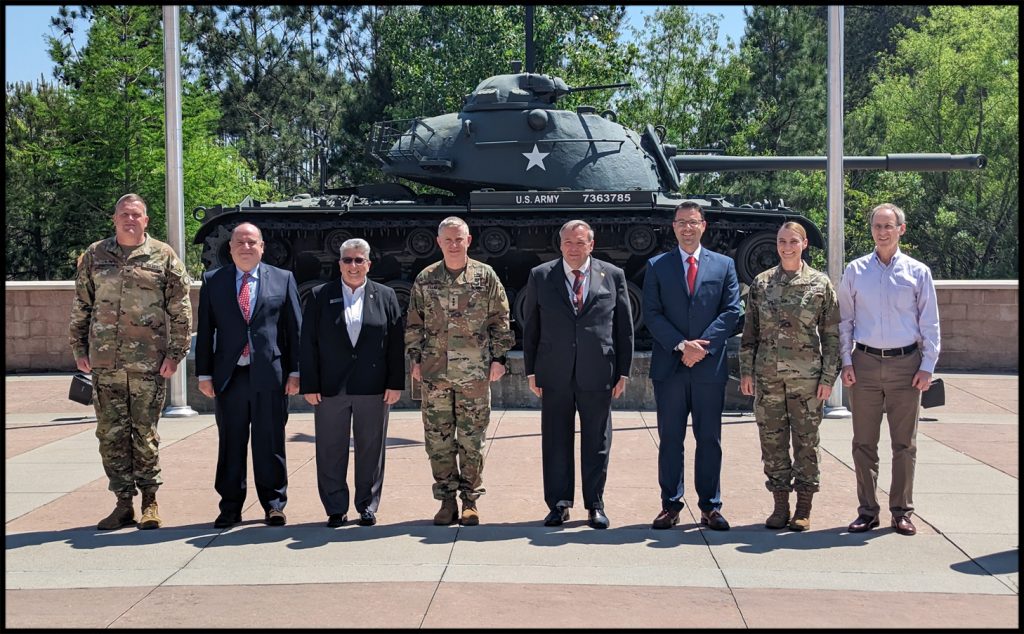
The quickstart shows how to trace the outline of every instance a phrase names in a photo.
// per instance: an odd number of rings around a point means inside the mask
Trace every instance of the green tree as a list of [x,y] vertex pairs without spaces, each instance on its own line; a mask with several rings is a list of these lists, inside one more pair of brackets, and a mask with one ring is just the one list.
[[862,137],[862,142],[876,153],[920,151],[987,154],[989,164],[983,172],[954,172],[915,174],[880,174],[864,189],[874,201],[891,200],[904,208],[908,216],[907,250],[929,263],[938,279],[1015,278],[1018,274],[1018,159],[1019,155],[1018,8],[1010,6],[936,6],[915,30],[897,27],[897,52],[880,63],[875,87],[864,106],[853,115],[852,126],[881,131],[876,137]]

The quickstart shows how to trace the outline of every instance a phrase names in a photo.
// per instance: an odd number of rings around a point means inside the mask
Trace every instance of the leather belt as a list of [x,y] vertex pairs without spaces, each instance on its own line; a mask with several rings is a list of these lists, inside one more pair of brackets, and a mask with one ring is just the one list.
[[884,358],[902,356],[913,352],[919,348],[917,342],[901,348],[881,349],[873,348],[857,342],[855,347],[863,352]]

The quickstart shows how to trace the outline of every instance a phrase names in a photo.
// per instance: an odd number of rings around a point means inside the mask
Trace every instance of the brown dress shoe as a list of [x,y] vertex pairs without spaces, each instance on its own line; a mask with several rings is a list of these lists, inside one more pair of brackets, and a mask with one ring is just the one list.
[[730,529],[730,525],[721,513],[716,509],[714,509],[709,512],[702,512],[701,524],[718,531],[727,531]]
[[903,515],[901,516],[893,516],[892,521],[892,526],[899,534],[911,536],[916,534],[916,528],[908,515]]
[[875,517],[864,515],[859,515],[848,527],[848,531],[851,533],[856,533],[865,532],[875,527],[879,526],[880,522],[876,515]]
[[652,528],[660,530],[668,529],[679,523],[679,512],[669,509],[663,509],[661,511],[652,523]]

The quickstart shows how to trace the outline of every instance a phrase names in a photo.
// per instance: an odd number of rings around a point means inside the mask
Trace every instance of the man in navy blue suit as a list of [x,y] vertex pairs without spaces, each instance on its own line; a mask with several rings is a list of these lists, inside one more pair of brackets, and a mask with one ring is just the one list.
[[650,371],[655,395],[660,442],[658,468],[662,507],[651,528],[666,529],[677,524],[683,504],[683,459],[687,417],[691,416],[696,445],[694,486],[701,511],[701,524],[715,530],[729,530],[729,524],[721,513],[720,477],[721,463],[721,417],[727,380],[726,341],[734,332],[740,313],[738,280],[733,259],[701,247],[700,240],[706,226],[701,207],[694,201],[685,201],[676,206],[673,228],[679,248],[652,258],[648,263],[643,288],[643,312],[646,324],[654,338]]
[[260,230],[252,223],[242,223],[233,230],[229,245],[233,264],[205,273],[200,293],[195,358],[199,391],[214,399],[219,442],[215,487],[221,497],[219,514],[214,523],[215,528],[225,528],[239,522],[246,495],[247,447],[251,431],[255,487],[268,525],[279,526],[287,523],[283,510],[287,501],[287,471],[284,430],[288,415],[287,406],[288,397],[299,392],[299,341],[301,314],[296,283],[292,273],[261,262],[264,244]]

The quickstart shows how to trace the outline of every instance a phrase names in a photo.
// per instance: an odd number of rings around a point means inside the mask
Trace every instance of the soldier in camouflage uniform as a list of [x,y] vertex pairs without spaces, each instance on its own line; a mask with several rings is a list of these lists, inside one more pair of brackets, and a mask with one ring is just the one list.
[[[740,354],[741,393],[755,396],[755,415],[758,425],[767,489],[773,493],[775,503],[773,512],[766,520],[766,527],[777,529],[789,525],[790,530],[803,531],[810,527],[809,519],[813,494],[819,489],[819,429],[824,401],[828,399],[838,374],[839,344],[839,313],[836,293],[828,277],[802,261],[801,254],[808,244],[805,230],[797,222],[786,222],[777,233],[777,246],[781,261],[780,265],[758,274],[749,290]],[[798,506],[790,519],[789,492],[796,489]],[[793,456],[791,461],[789,446],[790,436],[793,444]]]
[[480,521],[475,502],[482,493],[483,447],[490,414],[490,382],[499,380],[505,372],[505,356],[515,341],[509,327],[509,303],[502,284],[491,267],[468,257],[467,253],[471,240],[468,227],[459,217],[448,217],[440,223],[437,240],[445,258],[421,271],[413,285],[407,317],[405,341],[413,378],[423,382],[421,407],[425,432],[425,446],[434,476],[433,495],[443,502],[433,521],[437,526],[455,523],[459,515],[455,497],[458,492],[463,502],[462,525],[476,525]]
[[189,351],[192,319],[189,292],[191,281],[183,264],[170,247],[144,233],[148,223],[146,203],[138,194],[125,194],[114,207],[115,236],[90,245],[78,262],[75,298],[71,312],[70,343],[79,371],[92,373],[100,453],[110,488],[118,498],[113,512],[97,524],[98,529],[111,530],[136,523],[132,500],[137,488],[142,492],[142,515],[139,526],[145,530],[161,526],[155,494],[162,481],[158,457],[159,434],[156,427],[164,403],[166,379],[172,376]]

